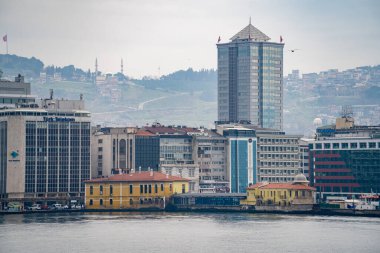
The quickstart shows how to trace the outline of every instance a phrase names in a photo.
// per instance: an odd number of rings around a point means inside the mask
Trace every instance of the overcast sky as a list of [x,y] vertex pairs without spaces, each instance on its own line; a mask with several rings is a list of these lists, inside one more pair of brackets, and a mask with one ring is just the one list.
[[[28,57],[35,56],[48,65],[53,64],[60,66],[71,64],[81,68],[94,70],[94,61],[97,56],[100,70],[104,72],[115,72],[120,70],[120,59],[124,58],[125,74],[135,77],[147,75],[155,76],[190,67],[195,69],[208,68],[216,68],[216,42],[220,35],[223,43],[247,25],[251,15],[253,24],[273,40],[279,42],[279,35],[283,36],[286,48],[284,66],[285,75],[293,69],[300,69],[303,73],[316,72],[332,68],[345,69],[358,66],[380,64],[380,1],[324,0],[267,0],[263,1],[241,0],[153,0],[149,1],[139,0],[34,0],[0,0],[0,36],[8,33],[9,53]],[[5,54],[5,43],[1,42],[0,52]],[[301,49],[293,54],[287,50],[294,48]]]

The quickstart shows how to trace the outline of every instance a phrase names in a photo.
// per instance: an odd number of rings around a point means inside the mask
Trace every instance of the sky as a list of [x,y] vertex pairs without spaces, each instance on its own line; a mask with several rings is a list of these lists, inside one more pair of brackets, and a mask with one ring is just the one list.
[[[166,74],[191,67],[195,70],[216,68],[217,58],[216,44],[219,36],[222,42],[228,42],[232,36],[248,25],[250,16],[253,25],[269,36],[272,41],[279,42],[280,34],[285,41],[284,60],[284,75],[295,69],[299,69],[303,73],[317,72],[333,68],[341,70],[355,67],[380,64],[380,0],[267,0],[258,1],[248,0],[99,0],[0,0],[0,35],[8,35],[9,53],[27,57],[33,56],[42,60],[47,65],[63,66],[72,64],[85,70],[89,69],[94,70],[95,58],[97,58],[100,72],[119,72],[121,57],[124,61],[124,73],[130,77],[157,76]],[[5,53],[5,43],[1,41],[0,53]],[[292,54],[289,49],[299,49]]]

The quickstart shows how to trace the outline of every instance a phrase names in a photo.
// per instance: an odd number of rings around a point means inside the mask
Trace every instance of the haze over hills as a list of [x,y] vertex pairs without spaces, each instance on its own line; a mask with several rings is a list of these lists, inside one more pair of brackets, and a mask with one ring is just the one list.
[[[33,82],[32,92],[39,97],[47,97],[50,89],[54,89],[55,96],[59,98],[78,98],[79,94],[83,94],[86,101],[86,106],[93,114],[93,123],[112,126],[119,125],[143,125],[157,121],[163,124],[172,125],[186,125],[211,127],[217,118],[217,70],[204,70],[196,71],[192,69],[180,70],[168,75],[157,78],[145,77],[141,79],[131,79],[120,73],[108,74],[104,83],[95,85],[93,71],[79,69],[72,65],[62,67],[52,66],[44,66],[43,62],[34,57],[28,58],[12,55],[0,55],[0,68],[3,72],[3,78],[11,79],[19,73],[25,76],[27,81]],[[317,117],[321,118],[324,124],[329,124],[338,116],[343,105],[352,105],[357,124],[375,125],[380,123],[380,65],[360,67],[344,71],[332,70],[301,75],[296,71],[284,78],[284,130],[289,133],[311,135],[314,129],[313,120]]]

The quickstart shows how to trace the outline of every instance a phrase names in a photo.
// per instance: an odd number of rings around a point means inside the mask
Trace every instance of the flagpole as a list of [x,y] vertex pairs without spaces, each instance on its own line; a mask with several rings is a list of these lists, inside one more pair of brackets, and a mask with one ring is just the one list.
[[6,43],[6,53],[8,56],[8,36],[6,35],[7,36]]

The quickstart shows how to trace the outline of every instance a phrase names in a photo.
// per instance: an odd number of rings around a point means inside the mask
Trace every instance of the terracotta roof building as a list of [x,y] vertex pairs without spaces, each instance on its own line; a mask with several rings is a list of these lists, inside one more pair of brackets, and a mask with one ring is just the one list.
[[85,182],[85,199],[86,209],[129,209],[133,210],[150,209],[165,209],[166,204],[173,194],[186,193],[189,191],[189,180],[181,177],[168,175],[159,172],[149,171],[126,174],[119,174],[104,178],[100,178],[89,180]]

